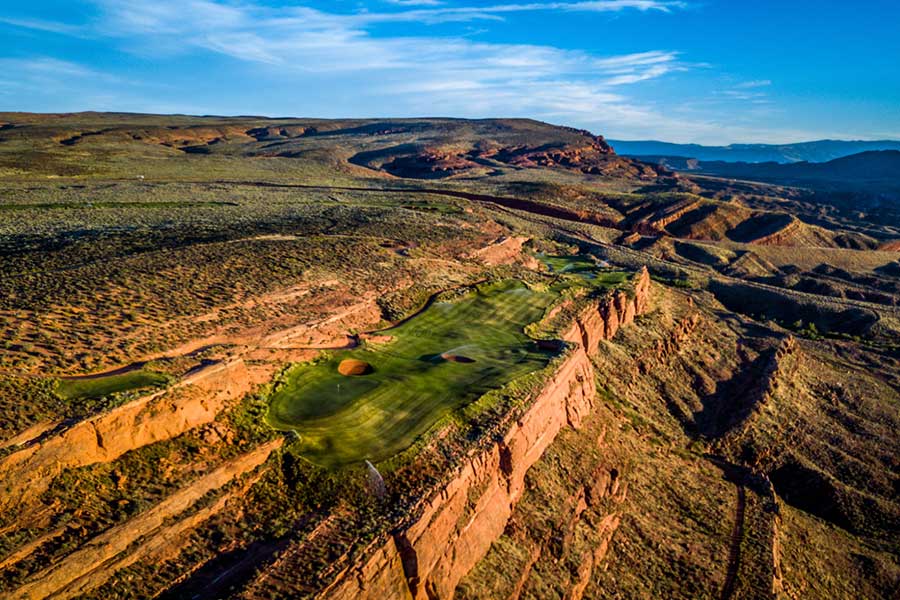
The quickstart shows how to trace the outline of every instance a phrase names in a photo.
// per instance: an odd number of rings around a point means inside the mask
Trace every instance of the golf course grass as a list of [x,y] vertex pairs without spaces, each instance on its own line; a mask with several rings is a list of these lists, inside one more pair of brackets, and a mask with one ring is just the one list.
[[112,394],[152,387],[160,387],[166,385],[171,380],[168,376],[155,372],[143,370],[138,370],[130,372],[111,376],[60,380],[57,389],[57,394],[61,397],[68,400],[89,399],[93,400],[103,398]]
[[[325,466],[335,466],[365,460],[376,461],[386,459],[410,446],[442,416],[519,377],[545,367],[555,353],[542,350],[523,331],[527,325],[540,319],[558,294],[553,290],[536,291],[515,280],[480,286],[476,290],[452,302],[436,302],[415,318],[384,333],[393,337],[390,343],[334,353],[314,363],[298,365],[289,371],[271,399],[268,421],[276,428],[298,432],[300,452],[312,462]],[[371,366],[367,375],[343,376],[338,367],[347,360],[361,361]]]
[[538,254],[537,258],[546,265],[556,275],[569,275],[580,278],[590,287],[609,287],[619,285],[625,282],[629,276],[627,272],[609,270],[599,267],[595,259],[588,255],[568,255],[558,256],[554,255]]
[[584,255],[565,255],[561,256],[542,254],[537,254],[537,258],[546,265],[548,266],[551,271],[558,274],[565,273],[593,272],[597,268],[597,264],[590,256]]

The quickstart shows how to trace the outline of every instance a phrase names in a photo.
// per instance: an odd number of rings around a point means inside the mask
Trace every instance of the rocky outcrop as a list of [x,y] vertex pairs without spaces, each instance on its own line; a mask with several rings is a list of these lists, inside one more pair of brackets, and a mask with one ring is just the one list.
[[[488,551],[491,545],[504,531],[516,504],[523,492],[526,474],[565,426],[580,428],[583,417],[593,408],[596,396],[595,379],[589,354],[596,351],[600,340],[608,339],[649,308],[650,281],[648,272],[644,268],[635,278],[631,294],[617,292],[586,307],[564,336],[575,346],[521,417],[510,425],[504,436],[486,448],[474,452],[458,469],[450,481],[414,508],[408,521],[401,524],[385,542],[369,552],[367,558],[340,576],[320,597],[340,599],[409,597],[428,600],[452,598],[458,583]],[[397,583],[406,581],[406,587],[398,596]],[[589,561],[591,570],[599,558],[592,556]],[[588,490],[585,497],[596,495],[598,491]],[[612,533],[617,523],[607,523]]]
[[646,230],[650,232],[656,232],[660,233],[665,231],[666,227],[682,218],[687,214],[702,207],[703,203],[700,199],[689,199],[677,203],[667,209],[660,215],[654,217],[646,223]]
[[594,570],[606,556],[612,538],[621,521],[621,516],[615,513],[606,516],[600,522],[597,529],[602,542],[596,547],[584,554],[574,584],[570,587],[565,596],[565,600],[582,600],[585,591],[589,583]]
[[622,290],[617,290],[601,302],[592,303],[578,314],[570,328],[564,334],[564,340],[582,344],[588,354],[593,354],[597,349],[601,340],[612,339],[621,327],[631,324],[635,317],[646,312],[649,304],[650,288],[651,281],[648,270],[644,268],[636,275],[631,295]]
[[[782,564],[781,528],[782,526],[780,512],[776,512],[775,516],[772,522],[771,539],[772,574],[772,585],[771,589],[773,598],[777,599],[786,598],[784,582],[784,574]],[[778,507],[778,499],[773,494],[773,497],[776,507]]]
[[764,404],[776,393],[782,381],[793,379],[800,358],[799,347],[794,336],[787,336],[774,351],[760,380],[760,385],[756,393],[758,406]]
[[650,164],[618,156],[602,137],[593,135],[585,131],[574,131],[577,135],[568,142],[560,142],[535,146],[527,144],[506,145],[495,142],[480,143],[473,147],[461,147],[455,144],[411,148],[407,145],[384,151],[363,152],[350,159],[351,163],[379,169],[398,177],[424,179],[435,179],[451,177],[460,174],[471,174],[476,171],[488,172],[497,167],[505,165],[519,169],[541,168],[575,170],[585,174],[653,181],[678,178],[675,174],[663,166]]
[[418,154],[397,157],[381,166],[383,170],[398,177],[422,179],[435,179],[449,177],[455,174],[479,168],[479,164],[465,156],[451,151],[440,149],[427,149]]
[[780,228],[773,232],[751,239],[747,243],[758,245],[790,245],[790,243],[800,232],[803,225],[801,221],[791,216],[786,216],[786,221]]
[[268,141],[288,139],[310,135],[317,133],[316,127],[295,125],[284,125],[278,126],[258,127],[247,130],[244,133],[248,136],[252,137],[257,141]]
[[33,497],[47,487],[50,481],[64,469],[111,461],[132,449],[175,437],[188,430],[212,421],[228,402],[250,391],[250,379],[243,361],[215,364],[194,372],[170,388],[135,400],[107,412],[76,423],[56,434],[27,446],[5,457],[0,463],[0,486],[12,490],[0,497],[0,506],[9,506]]
[[[11,598],[70,598],[100,586],[114,571],[133,563],[143,553],[155,550],[168,539],[192,527],[224,506],[224,502],[217,502],[182,521],[170,524],[170,518],[188,509],[209,493],[221,488],[236,478],[251,471],[266,461],[270,454],[282,445],[283,439],[279,438],[225,464],[186,487],[176,492],[149,510],[97,536],[78,550],[33,576],[27,583],[12,593]],[[122,556],[136,540],[144,539],[145,543],[133,549],[133,556]],[[118,558],[112,566],[106,563]]]
[[[512,237],[503,237],[484,247],[472,252],[469,257],[489,266],[513,264],[523,256],[523,246],[530,238],[522,236],[514,236]],[[532,258],[532,264],[536,261]]]
[[632,375],[636,378],[651,372],[654,367],[664,362],[667,357],[677,353],[697,329],[700,324],[700,314],[692,313],[677,322],[668,336],[656,340],[654,344],[640,355],[635,362]]
[[[743,438],[755,415],[767,405],[775,401],[779,391],[784,386],[792,386],[803,359],[802,351],[794,336],[787,336],[769,355],[758,375],[754,377],[756,384],[744,394],[742,415],[736,424],[727,434],[722,442],[722,447],[730,449],[733,455],[738,456]],[[754,456],[752,466],[761,472],[765,470],[765,466],[772,461],[771,448],[766,448]]]

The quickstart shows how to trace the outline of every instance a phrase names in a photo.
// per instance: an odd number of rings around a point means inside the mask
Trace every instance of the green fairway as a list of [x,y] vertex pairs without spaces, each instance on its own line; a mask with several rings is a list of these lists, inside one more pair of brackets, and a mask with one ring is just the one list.
[[628,280],[629,274],[622,271],[608,270],[600,267],[595,259],[589,255],[578,254],[561,256],[542,254],[535,256],[542,262],[554,273],[560,275],[570,275],[581,279],[591,287],[610,287],[619,285]]
[[103,377],[61,380],[58,385],[57,392],[59,396],[67,400],[84,399],[100,399],[115,393],[119,393],[143,388],[164,386],[168,383],[169,377],[159,373],[143,370],[138,370],[131,372]]
[[537,258],[549,267],[551,271],[558,274],[571,273],[592,272],[597,269],[597,263],[592,257],[585,255],[571,255],[559,256],[543,254],[537,254]]
[[[311,461],[328,467],[364,460],[380,461],[407,448],[442,416],[519,377],[546,366],[554,353],[541,350],[523,331],[528,324],[539,320],[558,294],[553,291],[536,291],[515,280],[483,286],[453,302],[436,302],[416,318],[385,332],[394,338],[387,344],[337,352],[315,363],[299,365],[290,370],[272,398],[268,418],[274,427],[299,433],[301,452]],[[369,375],[346,377],[339,374],[338,365],[345,359],[363,360],[373,368]]]

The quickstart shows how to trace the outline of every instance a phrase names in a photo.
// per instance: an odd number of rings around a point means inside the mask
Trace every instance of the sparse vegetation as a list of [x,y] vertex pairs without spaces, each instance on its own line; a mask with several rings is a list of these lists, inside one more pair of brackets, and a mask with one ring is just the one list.
[[[29,469],[30,498],[8,477],[0,494],[0,588],[14,590],[51,565],[62,565],[98,536],[145,514],[229,462],[281,441],[265,463],[216,487],[165,517],[166,534],[145,530],[125,552],[100,585],[83,597],[312,597],[379,548],[464,468],[491,469],[493,459],[471,463],[528,416],[532,401],[573,354],[574,345],[551,344],[588,303],[629,288],[630,274],[647,264],[654,278],[651,309],[592,356],[598,391],[589,415],[559,414],[568,424],[530,470],[510,523],[456,591],[463,599],[504,596],[563,597],[583,582],[584,597],[718,598],[730,577],[734,598],[770,595],[778,557],[787,594],[793,597],[884,597],[900,585],[896,461],[900,268],[891,244],[900,234],[891,203],[742,182],[683,176],[608,154],[600,138],[531,121],[314,121],[81,114],[77,116],[3,115],[0,142],[0,297],[0,440],[0,474],[67,434],[97,446],[95,454],[61,471],[48,462]],[[75,424],[153,392],[162,392],[135,423],[143,435],[152,417],[174,415],[149,436],[124,434],[114,440]],[[492,481],[480,480],[460,496],[459,528],[479,513]],[[480,251],[508,238],[530,238],[523,253],[486,259]],[[366,457],[385,479],[384,498],[367,484]],[[350,358],[370,367],[337,371]],[[782,350],[790,333],[796,334],[795,350]]]

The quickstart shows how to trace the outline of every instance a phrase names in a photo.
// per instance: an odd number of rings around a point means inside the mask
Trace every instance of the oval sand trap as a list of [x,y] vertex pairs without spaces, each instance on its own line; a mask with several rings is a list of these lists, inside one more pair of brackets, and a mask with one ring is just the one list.
[[338,367],[338,371],[341,375],[348,376],[360,376],[368,374],[372,371],[372,367],[367,362],[355,359],[346,359],[341,362]]

